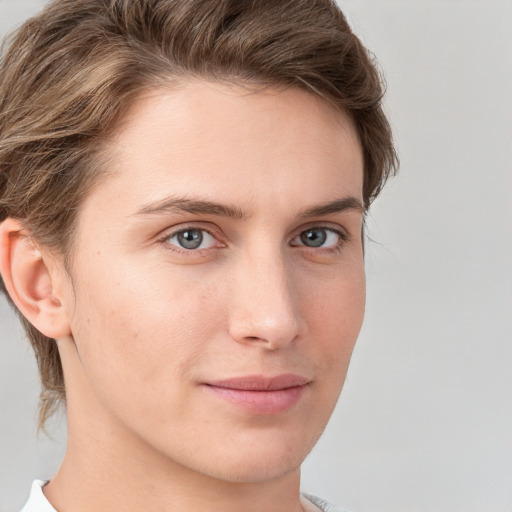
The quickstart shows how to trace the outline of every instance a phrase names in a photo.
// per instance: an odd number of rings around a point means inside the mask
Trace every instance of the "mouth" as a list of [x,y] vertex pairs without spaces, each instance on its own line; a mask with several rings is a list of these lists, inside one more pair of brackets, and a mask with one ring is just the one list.
[[211,393],[234,406],[252,414],[263,415],[279,414],[290,409],[299,402],[310,383],[309,379],[298,375],[290,374],[283,374],[272,377],[267,377],[255,375],[246,376],[204,383],[204,388]]

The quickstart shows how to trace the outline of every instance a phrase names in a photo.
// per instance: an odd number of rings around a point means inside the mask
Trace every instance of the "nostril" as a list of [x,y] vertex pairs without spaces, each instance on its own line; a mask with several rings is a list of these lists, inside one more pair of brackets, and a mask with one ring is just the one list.
[[263,337],[259,336],[246,336],[243,338],[245,342],[252,343],[268,343],[272,340],[271,339],[267,339]]

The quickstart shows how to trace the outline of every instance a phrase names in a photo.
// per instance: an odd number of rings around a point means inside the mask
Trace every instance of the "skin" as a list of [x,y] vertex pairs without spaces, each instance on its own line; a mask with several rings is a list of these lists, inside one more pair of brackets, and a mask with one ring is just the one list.
[[[68,448],[61,469],[43,491],[56,509],[76,512],[85,510],[294,511],[304,510],[299,498],[300,465],[325,428],[339,395],[363,317],[365,290],[362,237],[362,155],[356,132],[349,118],[313,95],[295,88],[251,93],[233,86],[193,81],[175,90],[159,89],[138,100],[106,146],[112,157],[111,175],[90,192],[80,211],[70,274],[65,271],[61,258],[18,238],[3,255],[3,273],[19,307],[40,330],[57,339],[65,373],[69,432]],[[253,413],[209,391],[205,382],[249,375],[269,377],[292,373],[308,380],[298,401],[281,413]],[[199,250],[180,247],[179,229],[204,238]],[[185,206],[183,199],[213,203],[229,210]],[[318,208],[341,198],[343,207],[329,213]],[[182,201],[173,207],[162,208],[163,202]],[[312,247],[307,235],[323,243]]]

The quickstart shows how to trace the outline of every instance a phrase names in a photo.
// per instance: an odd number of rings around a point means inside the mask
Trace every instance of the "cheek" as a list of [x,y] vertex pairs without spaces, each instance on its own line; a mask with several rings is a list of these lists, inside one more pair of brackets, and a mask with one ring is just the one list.
[[307,312],[309,321],[315,324],[318,329],[326,329],[334,332],[338,330],[338,336],[349,338],[357,337],[364,316],[365,302],[365,277],[363,261],[352,261],[350,265],[343,266],[339,271],[315,280],[313,279],[306,283],[304,289],[301,293],[302,297],[302,310]]
[[186,277],[161,271],[157,268],[146,269],[138,276],[132,265],[131,270],[119,266],[97,274],[91,271],[88,280],[77,284],[77,311],[73,327],[73,334],[83,365],[96,392],[105,400],[120,401],[123,407],[145,401],[144,397],[151,395],[162,396],[178,382],[191,379],[189,373],[205,351],[205,345],[213,336],[220,318],[219,309],[221,305],[212,297],[213,292],[207,285],[191,284]]
[[319,365],[323,373],[329,374],[334,385],[341,388],[355,343],[359,334],[364,316],[365,302],[365,279],[364,268],[361,257],[360,262],[356,261],[337,276],[324,282],[320,285],[311,285],[310,290],[302,305],[302,310],[308,313],[306,319],[308,330],[306,350],[320,360]]

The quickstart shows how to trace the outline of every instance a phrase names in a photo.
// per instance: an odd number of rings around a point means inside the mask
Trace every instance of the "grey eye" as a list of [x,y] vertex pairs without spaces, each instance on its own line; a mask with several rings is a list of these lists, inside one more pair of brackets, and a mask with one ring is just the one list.
[[344,235],[336,230],[326,227],[314,227],[301,232],[292,242],[292,246],[305,246],[311,248],[318,248],[329,249],[340,245],[341,241],[345,239]]
[[175,231],[174,233],[167,236],[163,241],[168,244],[176,247],[180,249],[185,249],[192,252],[193,251],[207,249],[211,249],[220,245],[217,239],[205,229],[192,227],[185,227],[180,230]]
[[320,247],[326,243],[327,237],[327,230],[324,228],[312,228],[301,233],[299,237],[303,245],[310,247]]
[[202,244],[205,237],[205,235],[212,237],[200,229],[187,229],[176,234],[172,236],[170,240],[174,242],[174,244],[186,249],[192,250],[200,248]]

